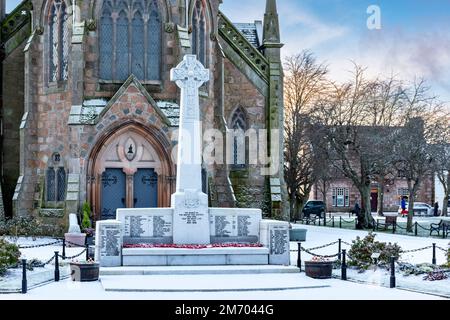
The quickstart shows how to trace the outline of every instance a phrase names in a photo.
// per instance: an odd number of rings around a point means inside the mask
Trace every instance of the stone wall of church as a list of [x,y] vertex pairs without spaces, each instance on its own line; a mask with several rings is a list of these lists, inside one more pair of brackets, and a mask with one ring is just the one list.
[[[98,31],[99,18],[96,18],[96,26],[87,28],[82,45],[72,44],[69,59],[85,59],[81,61],[71,61],[69,65],[68,80],[57,84],[47,84],[48,72],[47,49],[48,33],[45,21],[45,14],[41,16],[42,0],[34,0],[35,16],[35,27],[44,26],[43,34],[37,33],[31,41],[28,60],[15,64],[28,66],[30,94],[25,100],[29,100],[29,115],[25,128],[22,132],[24,145],[21,157],[25,176],[20,187],[24,190],[23,196],[18,198],[22,212],[32,212],[41,216],[42,208],[71,210],[75,210],[76,206],[62,208],[63,204],[48,204],[45,200],[45,172],[52,163],[52,156],[57,153],[61,158],[59,166],[64,166],[67,173],[67,179],[79,179],[79,183],[70,184],[71,192],[78,197],[78,207],[89,198],[89,182],[88,172],[89,158],[104,136],[110,133],[123,124],[129,122],[155,126],[171,144],[170,138],[173,128],[168,127],[156,116],[153,108],[135,86],[129,87],[95,125],[68,125],[69,115],[74,102],[85,99],[100,98],[111,99],[121,87],[123,83],[111,83],[101,82],[98,75],[99,60]],[[265,128],[265,98],[229,61],[225,61],[225,97],[224,116],[227,121],[235,107],[242,106],[246,111],[250,127],[256,129]],[[142,83],[144,87],[154,100],[172,101],[179,104],[179,89],[169,78],[171,69],[177,65],[183,54],[191,52],[180,47],[176,31],[163,25],[161,82]],[[217,124],[215,119],[219,98],[222,92],[221,69],[217,67],[218,59],[215,55],[217,42],[216,36],[213,31],[208,40],[208,66],[211,71],[211,80],[200,89],[200,100],[202,119],[205,129],[213,128]],[[264,200],[263,191],[266,186],[266,178],[260,174],[260,166],[248,166],[246,170],[233,173],[232,178],[236,185],[235,190],[240,206],[247,207],[261,207]],[[172,22],[182,24],[184,13],[177,3],[167,1],[170,5]],[[91,16],[90,2],[82,2],[81,18],[89,20]],[[216,17],[220,0],[210,0],[210,8],[212,17]],[[17,87],[17,83],[23,84],[24,80],[10,77],[9,81]],[[15,127],[18,131],[23,111],[18,117]],[[18,171],[11,184],[13,190],[17,180]],[[211,27],[216,29],[217,23],[215,18],[211,22]],[[82,68],[76,72],[71,68]],[[16,144],[19,149],[19,135]]]
[[[233,113],[239,106],[245,110],[248,123],[247,128],[258,130],[266,128],[265,98],[247,78],[244,74],[237,69],[229,60],[225,59],[225,82],[224,86],[225,90],[224,115],[227,122],[230,125]],[[267,181],[266,177],[261,174],[261,165],[248,165],[242,169],[231,169],[230,176],[237,202],[237,206],[242,207],[253,207],[265,209],[266,203],[266,185]],[[253,158],[256,156],[251,154],[247,156]]]
[[14,50],[3,62],[3,99],[2,114],[3,122],[2,161],[4,206],[5,206],[7,215],[11,215],[12,205],[12,199],[17,180],[20,174],[19,170],[20,148],[20,136],[19,129],[22,117],[24,113],[24,44]]

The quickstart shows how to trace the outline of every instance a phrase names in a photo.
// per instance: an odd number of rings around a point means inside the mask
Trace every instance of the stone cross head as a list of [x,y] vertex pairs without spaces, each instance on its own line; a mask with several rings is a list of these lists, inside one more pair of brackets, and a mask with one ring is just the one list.
[[171,80],[176,82],[177,86],[183,89],[191,89],[198,88],[203,85],[203,83],[209,81],[209,69],[205,69],[203,65],[197,59],[196,55],[185,55],[182,62],[175,68],[172,69],[170,74]]

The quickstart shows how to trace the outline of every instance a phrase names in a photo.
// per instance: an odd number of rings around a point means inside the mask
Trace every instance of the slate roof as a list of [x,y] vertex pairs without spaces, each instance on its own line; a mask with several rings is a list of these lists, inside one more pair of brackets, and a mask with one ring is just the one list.
[[255,23],[233,23],[234,25],[255,48],[259,48],[261,44],[260,41],[260,36],[258,28],[258,21],[255,21]]
[[[97,118],[107,105],[109,101],[102,99],[92,99],[84,101],[82,106],[72,106],[69,118],[69,125],[94,125]],[[171,125],[171,126],[175,127],[179,126],[180,108],[176,103],[164,101],[156,101],[157,105],[168,119]]]

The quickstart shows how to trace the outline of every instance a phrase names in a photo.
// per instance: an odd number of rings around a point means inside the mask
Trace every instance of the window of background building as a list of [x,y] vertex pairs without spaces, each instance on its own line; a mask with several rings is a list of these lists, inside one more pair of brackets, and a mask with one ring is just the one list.
[[332,200],[333,202],[333,207],[348,207],[350,206],[349,195],[349,188],[344,188],[341,187],[337,188],[333,188],[332,192],[333,192]]

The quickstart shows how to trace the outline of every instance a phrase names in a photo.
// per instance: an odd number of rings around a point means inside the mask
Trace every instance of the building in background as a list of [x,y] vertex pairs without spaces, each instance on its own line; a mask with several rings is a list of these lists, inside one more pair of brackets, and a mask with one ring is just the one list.
[[[171,155],[174,145],[173,134],[178,127],[179,109],[179,91],[169,78],[170,70],[180,62],[185,54],[195,54],[211,73],[211,80],[201,88],[200,102],[204,129],[215,128],[224,133],[231,129],[283,129],[283,87],[280,55],[281,45],[276,0],[267,0],[264,22],[233,24],[219,9],[221,0],[115,0],[78,1],[80,11],[72,10],[73,0],[30,0],[23,2],[2,21],[2,128],[1,187],[7,215],[37,215],[49,224],[64,223],[69,213],[79,212],[84,201],[90,203],[95,220],[113,218],[118,207],[170,207],[170,195],[174,192],[176,171]],[[282,170],[272,176],[261,176],[262,165],[251,165],[247,163],[204,166],[204,189],[209,195],[211,205],[222,207],[256,207],[273,216],[282,216],[286,201]],[[279,155],[281,169],[284,155],[280,146]]]

